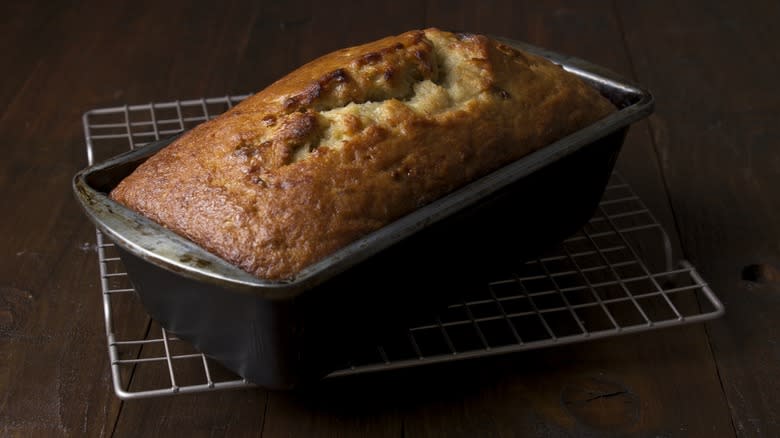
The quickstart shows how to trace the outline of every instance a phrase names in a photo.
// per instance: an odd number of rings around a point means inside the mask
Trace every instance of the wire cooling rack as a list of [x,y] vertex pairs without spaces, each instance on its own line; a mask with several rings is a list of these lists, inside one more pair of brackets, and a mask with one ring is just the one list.
[[[401,330],[367,351],[356,351],[353,359],[327,377],[332,377],[521,351],[697,322],[719,317],[724,311],[722,304],[688,261],[673,265],[670,239],[643,202],[620,176],[614,173],[594,217],[581,230],[538,259],[518,262],[515,272],[472,291],[465,291],[461,298],[423,324]],[[122,400],[236,388],[254,387],[163,329],[144,312],[112,243],[97,231],[97,244],[109,355],[115,392]],[[224,112],[247,96],[221,97],[96,109],[84,114],[83,119],[88,161],[92,163],[177,133]]]

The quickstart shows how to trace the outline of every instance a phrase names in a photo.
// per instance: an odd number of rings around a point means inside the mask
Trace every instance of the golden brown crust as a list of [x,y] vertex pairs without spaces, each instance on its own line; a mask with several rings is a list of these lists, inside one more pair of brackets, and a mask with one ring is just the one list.
[[520,52],[482,36],[429,30],[415,31],[332,53],[307,64],[213,120],[196,127],[143,164],[110,194],[113,198],[263,279],[292,278],[303,268],[368,233],[486,173],[596,121],[615,109],[608,101],[571,74],[541,58]]

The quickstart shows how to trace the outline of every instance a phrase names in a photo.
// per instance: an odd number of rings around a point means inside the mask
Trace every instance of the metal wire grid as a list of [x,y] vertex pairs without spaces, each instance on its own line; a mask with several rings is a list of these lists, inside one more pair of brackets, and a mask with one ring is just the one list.
[[[541,258],[518,263],[517,271],[478,290],[464,292],[463,298],[426,322],[382,340],[382,344],[365,351],[356,351],[354,359],[327,377],[341,376],[534,349],[708,320],[723,314],[722,304],[691,265],[684,261],[673,267],[670,240],[651,212],[619,175],[614,174],[595,215],[583,229]],[[120,398],[129,399],[236,388],[253,387],[150,320],[139,303],[115,249],[98,230],[97,243],[109,354],[115,392]],[[185,130],[226,110],[246,96],[224,97],[106,108],[88,111],[83,118],[89,163]]]

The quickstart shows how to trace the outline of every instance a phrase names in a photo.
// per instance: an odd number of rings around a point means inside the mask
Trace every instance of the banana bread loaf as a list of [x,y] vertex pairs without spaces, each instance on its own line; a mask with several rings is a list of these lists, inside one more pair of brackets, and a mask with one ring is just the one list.
[[142,164],[113,190],[111,197],[260,278],[272,280],[292,279],[301,269],[361,237],[479,177],[598,120],[614,110],[612,104],[573,75],[542,58],[519,51],[483,36],[430,29],[405,33],[360,46],[339,50],[306,64],[215,119],[199,125]]

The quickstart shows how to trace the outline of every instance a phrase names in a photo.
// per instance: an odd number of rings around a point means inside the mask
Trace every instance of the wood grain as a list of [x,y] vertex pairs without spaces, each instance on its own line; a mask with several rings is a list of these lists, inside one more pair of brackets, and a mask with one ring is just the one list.
[[[776,23],[780,8],[776,2],[655,2],[651,8],[642,2],[621,2],[619,9],[625,23],[625,34],[639,80],[656,91],[659,115],[651,120],[652,133],[669,191],[686,256],[701,269],[702,274],[723,298],[727,311],[726,317],[707,325],[737,435],[742,436],[769,436],[777,433],[780,415],[776,401],[780,385],[775,377],[780,371],[780,349],[776,342],[780,304],[780,285],[772,282],[757,283],[741,280],[741,269],[754,263],[780,267],[780,196],[777,191],[780,180],[780,156],[776,153],[780,134],[780,95],[773,84],[779,73],[777,43],[780,36]],[[663,20],[668,14],[676,18],[672,21]]]
[[[503,1],[349,2],[172,2],[83,0],[71,2],[2,2],[0,10],[0,54],[7,64],[0,87],[0,143],[5,157],[0,161],[0,258],[0,436],[262,435],[269,436],[772,436],[780,433],[777,407],[780,354],[776,341],[780,291],[773,275],[780,269],[778,213],[780,99],[774,83],[779,72],[776,1],[722,2]],[[424,26],[488,33],[519,39],[590,60],[640,81],[657,95],[657,115],[632,129],[619,163],[621,171],[668,229],[678,253],[693,261],[727,305],[727,317],[711,323],[482,360],[325,381],[304,392],[283,393],[247,390],[121,402],[112,394],[92,228],[70,195],[70,177],[85,164],[80,118],[84,111],[96,107],[257,91],[297,66],[333,49]],[[146,334],[147,318],[126,319],[117,329],[131,338]],[[167,382],[166,369],[135,374],[133,387]],[[114,309],[129,314],[134,302]],[[195,368],[182,374],[185,380],[199,371]]]
[[[54,38],[55,33],[80,25],[65,5],[4,4],[3,8],[16,9],[20,15],[11,14],[4,23],[14,30],[16,43],[3,46],[3,58],[16,63],[0,86],[4,110],[0,120],[2,148],[6,155],[0,166],[0,181],[3,191],[0,248],[0,301],[9,315],[0,329],[0,432],[3,436],[59,435],[104,435],[111,432],[119,405],[111,390],[105,351],[105,338],[100,329],[102,321],[95,256],[90,242],[94,239],[94,230],[80,218],[81,213],[69,194],[70,178],[84,164],[79,125],[80,108],[72,106],[71,93],[87,89],[86,82],[72,81],[84,59],[76,47],[90,44],[87,35],[78,32],[68,33],[67,37]],[[90,94],[80,94],[80,99],[89,100]]]

